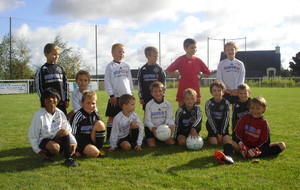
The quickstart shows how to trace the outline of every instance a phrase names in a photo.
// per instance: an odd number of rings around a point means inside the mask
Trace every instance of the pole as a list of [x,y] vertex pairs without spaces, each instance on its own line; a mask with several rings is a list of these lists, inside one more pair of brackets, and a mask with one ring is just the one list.
[[161,65],[161,35],[159,31],[159,65]]
[[209,37],[207,37],[207,66],[209,70]]
[[98,79],[98,69],[97,54],[97,25],[95,25],[95,50],[96,56],[95,54],[96,62],[96,79]]
[[10,28],[9,32],[10,36],[10,79],[12,79],[12,30],[11,32],[12,25],[12,21],[10,16]]

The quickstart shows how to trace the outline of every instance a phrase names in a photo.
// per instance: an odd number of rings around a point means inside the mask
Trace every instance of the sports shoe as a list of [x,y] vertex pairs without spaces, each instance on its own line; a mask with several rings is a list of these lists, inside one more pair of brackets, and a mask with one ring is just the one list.
[[241,140],[238,144],[238,145],[240,149],[240,154],[244,157],[250,157],[248,155],[248,151],[249,149]]
[[76,159],[70,158],[69,158],[65,160],[64,164],[69,167],[71,166],[72,167],[78,167],[78,165],[75,160]]
[[104,154],[106,153],[102,150],[99,150],[99,153],[98,158],[103,158],[108,157]]
[[218,162],[223,163],[221,164],[226,164],[231,165],[229,164],[234,164],[234,163],[233,159],[229,156],[227,156],[223,153],[220,151],[216,151],[214,155]]
[[261,154],[261,152],[257,147],[255,148],[249,149],[248,152],[248,156],[251,157],[255,157]]

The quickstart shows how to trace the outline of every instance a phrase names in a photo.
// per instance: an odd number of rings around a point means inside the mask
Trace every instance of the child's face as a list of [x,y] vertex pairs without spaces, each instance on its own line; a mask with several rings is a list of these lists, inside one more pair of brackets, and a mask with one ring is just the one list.
[[96,108],[96,101],[97,101],[96,97],[87,97],[84,99],[85,100],[81,102],[82,108],[85,109],[83,110],[89,114],[91,114]]
[[152,65],[154,65],[157,61],[158,60],[158,56],[159,54],[155,52],[151,52],[150,56],[146,56],[148,60],[147,64]]
[[250,92],[248,90],[244,89],[242,90],[237,90],[237,94],[239,98],[239,101],[242,102],[246,102],[248,99]]
[[123,110],[128,113],[134,112],[135,108],[135,100],[130,100],[128,104],[124,104],[123,106]]
[[224,92],[222,88],[215,86],[213,86],[211,90],[211,93],[215,101],[219,101],[222,100],[222,96],[224,95]]
[[236,52],[237,52],[235,48],[233,47],[235,46],[230,45],[225,47],[225,52],[224,52],[226,55],[228,59],[234,59],[235,57]]
[[60,52],[59,50],[54,50],[56,49],[53,50],[49,53],[45,53],[46,59],[47,59],[47,63],[53,64],[57,62],[59,58]]
[[57,97],[51,97],[44,99],[45,109],[50,113],[54,112],[53,111],[56,107],[58,103],[58,101]]
[[78,85],[80,92],[82,92],[87,89],[88,84],[89,86],[90,81],[87,75],[79,75],[76,81],[77,86]]
[[196,44],[192,44],[190,45],[186,48],[183,49],[186,51],[186,55],[191,56],[195,55],[195,54],[197,51],[197,45]]
[[122,62],[121,61],[124,57],[125,52],[125,48],[123,47],[118,46],[112,51],[112,55],[114,59],[114,61],[118,62]]
[[164,94],[165,93],[163,88],[159,87],[155,87],[157,88],[153,88],[151,92],[151,94],[153,97],[157,102],[161,102],[163,98]]
[[196,102],[196,97],[192,94],[185,94],[184,99],[184,103],[188,109],[192,108]]
[[250,104],[249,109],[249,111],[254,118],[258,118],[262,117],[263,113],[266,111],[266,107],[265,109],[264,107],[257,104],[252,104],[254,103]]

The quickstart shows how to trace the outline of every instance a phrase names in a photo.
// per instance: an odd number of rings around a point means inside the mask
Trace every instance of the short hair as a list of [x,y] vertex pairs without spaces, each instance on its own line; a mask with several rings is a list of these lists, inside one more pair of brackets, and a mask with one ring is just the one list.
[[120,105],[121,109],[124,104],[128,104],[131,100],[135,100],[134,96],[133,96],[129,94],[126,94],[122,95],[119,99],[119,107]]
[[49,43],[45,45],[44,49],[44,53],[49,53],[53,51],[54,50],[61,51],[61,48],[55,44],[51,43]]
[[59,103],[61,99],[61,98],[58,91],[55,89],[51,87],[50,87],[46,89],[45,89],[42,94],[41,97],[41,107],[45,107],[45,99],[47,99],[51,97],[53,98],[57,98],[57,102]]
[[84,90],[82,96],[82,100],[80,101],[84,102],[85,99],[88,98],[95,98],[97,101],[97,95],[94,91],[88,90]]
[[248,107],[249,106],[252,104],[253,106],[253,104],[256,105],[262,106],[263,108],[267,108],[267,104],[266,100],[262,97],[253,97],[255,98],[251,98],[249,101]]
[[124,47],[122,48],[126,47],[121,43],[117,43],[113,45],[112,46],[111,50],[112,52],[118,47]]
[[184,40],[183,44],[184,48],[188,48],[188,46],[193,44],[197,44],[196,40],[195,40],[191,38],[188,38]]
[[144,51],[146,57],[147,56],[151,56],[151,53],[158,53],[158,49],[157,48],[152,46],[147,46],[149,47],[146,47]]
[[91,77],[89,72],[84,70],[79,70],[76,74],[75,80],[76,79],[77,80],[80,75],[86,75],[87,76],[89,81],[90,81]]
[[185,89],[183,93],[184,99],[186,95],[189,94],[194,96],[195,98],[197,96],[197,92],[193,89],[191,88],[187,88],[186,91]]
[[154,81],[156,82],[152,82],[150,85],[150,91],[151,93],[153,89],[156,88],[163,88],[163,90],[165,90],[164,85],[164,84],[158,81]]
[[224,46],[224,53],[227,46],[233,46],[236,50],[237,51],[238,51],[238,47],[235,42],[231,41],[228,41]]
[[241,90],[245,90],[249,92],[250,92],[250,88],[246,83],[242,83],[238,85],[237,90],[237,91]]
[[210,85],[210,92],[212,92],[212,88],[215,86],[222,89],[224,92],[226,89],[226,87],[224,83],[218,80],[213,81]]

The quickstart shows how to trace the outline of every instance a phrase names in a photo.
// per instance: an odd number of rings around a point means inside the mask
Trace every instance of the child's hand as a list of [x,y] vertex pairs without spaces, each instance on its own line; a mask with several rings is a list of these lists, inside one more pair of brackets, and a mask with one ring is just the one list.
[[143,105],[145,104],[144,99],[140,99],[140,104]]
[[65,101],[65,108],[68,108],[69,106],[69,101]]
[[45,155],[46,151],[47,150],[42,150],[37,154],[39,154],[45,158],[48,159],[50,158]]
[[193,127],[190,131],[189,136],[193,137],[191,138],[196,138],[198,135],[199,137],[199,135]]
[[138,151],[141,151],[142,149],[140,145],[137,145],[137,147],[136,145],[134,149]]
[[72,144],[69,146],[71,146],[70,150],[71,154],[70,154],[72,157],[73,153],[74,155],[76,150],[77,144]]
[[156,131],[157,127],[152,127],[152,132],[155,137],[156,137]]
[[110,104],[115,107],[118,105],[118,101],[116,97],[111,97],[110,100]]
[[223,138],[222,134],[217,134],[217,139],[219,143],[222,143],[222,138]]
[[231,92],[231,96],[237,96],[237,90],[232,90]]
[[114,148],[109,148],[108,151],[114,151],[116,149]]
[[169,127],[171,131],[171,136],[174,132],[175,125],[174,127],[174,125],[170,125]]

